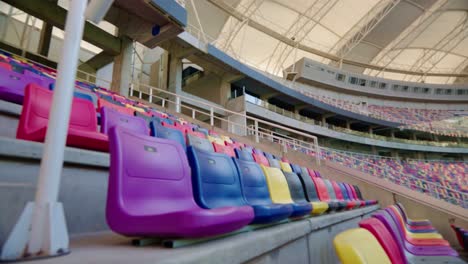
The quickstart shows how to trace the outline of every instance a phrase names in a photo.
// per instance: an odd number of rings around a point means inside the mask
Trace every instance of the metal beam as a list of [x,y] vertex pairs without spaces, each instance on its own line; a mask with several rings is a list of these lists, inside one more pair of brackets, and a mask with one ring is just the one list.
[[[26,0],[2,0],[5,2],[14,7],[19,9],[52,25],[63,30],[65,23],[65,19],[68,11],[57,5],[55,0],[38,0],[34,1]],[[85,23],[83,39],[88,42],[102,49],[106,52],[112,55],[116,55],[120,53],[121,49],[121,42],[120,38],[116,37],[111,34],[88,22]]]
[[[332,60],[337,62],[341,60],[341,58],[335,55],[301,44],[255,21],[251,19],[246,23],[253,28],[292,47],[298,46],[297,48],[306,52],[314,54],[324,58]],[[423,73],[401,69],[391,68],[384,66],[359,62],[343,58],[342,63],[365,68],[372,70],[383,71],[403,74],[432,76],[447,77],[468,77],[468,73],[453,73],[449,72],[445,73]],[[234,8],[225,3],[223,0],[206,0],[208,1],[238,20],[242,21],[247,18]]]

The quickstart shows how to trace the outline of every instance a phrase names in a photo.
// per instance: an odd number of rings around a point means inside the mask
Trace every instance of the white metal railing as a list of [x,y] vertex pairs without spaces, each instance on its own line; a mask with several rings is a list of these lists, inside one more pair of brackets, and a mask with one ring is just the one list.
[[[183,108],[191,112],[191,116],[195,118],[199,115],[203,115],[210,118],[210,126],[214,126],[216,120],[224,122],[234,129],[228,132],[236,133],[236,128],[241,128],[246,135],[254,135],[257,143],[263,138],[281,145],[284,152],[288,152],[286,146],[291,145],[300,145],[315,154],[318,158],[320,154],[317,137],[309,134],[286,127],[264,120],[249,116],[245,114],[232,111],[216,105],[205,102],[189,97],[177,94],[148,85],[139,83],[132,83],[130,90],[130,95],[138,97],[140,99],[145,99],[142,97],[148,97],[147,100],[151,103],[159,103],[154,100],[158,100],[162,107],[167,107],[171,105],[179,114]],[[231,115],[238,116],[255,125],[253,129],[247,125],[235,122],[225,118],[216,115],[214,110],[218,110],[226,115]],[[263,128],[260,126],[272,127],[298,135],[308,139],[308,141],[300,140]],[[209,113],[190,106],[188,105],[194,105],[200,108],[204,108],[211,109]],[[315,161],[320,162],[320,157]]]

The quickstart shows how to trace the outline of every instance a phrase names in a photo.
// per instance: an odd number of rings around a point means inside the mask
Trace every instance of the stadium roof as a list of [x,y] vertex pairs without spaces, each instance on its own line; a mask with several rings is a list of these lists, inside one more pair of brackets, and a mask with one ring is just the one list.
[[430,76],[434,73],[467,73],[468,67],[468,1],[464,0],[233,0],[186,0],[186,7],[188,11],[189,31],[201,30],[205,35],[205,39],[238,59],[265,71],[279,75],[295,61],[303,57],[311,58],[327,64],[340,65],[349,70],[386,78],[433,83],[442,83],[465,82],[462,78]]

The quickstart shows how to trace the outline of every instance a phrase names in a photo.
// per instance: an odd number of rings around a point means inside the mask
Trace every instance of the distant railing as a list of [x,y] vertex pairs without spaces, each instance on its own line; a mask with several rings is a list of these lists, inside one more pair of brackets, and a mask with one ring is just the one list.
[[324,124],[320,121],[315,120],[291,111],[289,111],[271,104],[260,99],[246,94],[246,101],[284,116],[298,120],[307,123],[320,126],[337,131],[362,137],[370,138],[384,141],[389,142],[395,142],[409,144],[413,144],[429,146],[448,147],[467,148],[468,144],[456,142],[445,142],[425,141],[394,138],[358,131],[336,126],[329,124]]

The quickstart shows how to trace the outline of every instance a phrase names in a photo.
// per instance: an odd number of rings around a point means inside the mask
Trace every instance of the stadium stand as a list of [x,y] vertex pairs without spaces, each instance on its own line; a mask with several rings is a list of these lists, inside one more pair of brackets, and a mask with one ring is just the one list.
[[[345,141],[378,154],[376,146],[391,152],[396,157],[406,146],[375,143],[379,140],[393,143],[422,145],[417,151],[447,147],[454,156],[465,158],[468,132],[460,121],[466,110],[441,110],[370,104],[363,109],[362,104],[293,88],[297,72],[285,72],[284,80],[290,87],[278,87],[273,80],[239,57],[233,58],[219,47],[232,45],[231,36],[224,45],[208,39],[202,29],[194,38],[187,11],[196,12],[197,23],[202,26],[194,0],[186,11],[184,0],[108,1],[111,11],[105,18],[114,29],[104,31],[88,9],[99,1],[72,0],[65,9],[62,3],[4,1],[0,7],[0,18],[4,16],[4,7],[11,7],[7,23],[11,23],[13,9],[30,11],[39,17],[41,44],[45,35],[53,35],[43,25],[60,28],[66,23],[65,34],[59,38],[64,47],[75,43],[78,54],[80,39],[70,38],[69,29],[74,13],[84,26],[82,39],[90,42],[89,50],[102,49],[99,53],[84,50],[76,77],[63,74],[66,65],[77,71],[75,61],[69,64],[61,57],[57,70],[32,61],[31,57],[49,65],[58,66],[43,51],[38,55],[28,51],[30,43],[23,43],[31,15],[26,18],[20,49],[0,40],[1,48],[21,52],[22,57],[0,49],[0,110],[1,130],[0,167],[9,169],[0,179],[0,208],[5,217],[0,223],[0,262],[37,259],[46,263],[62,263],[49,257],[70,254],[68,233],[72,234],[72,245],[80,248],[63,262],[104,263],[335,263],[339,260],[343,263],[464,263],[453,243],[456,239],[460,247],[467,249],[468,234],[463,227],[467,224],[468,162],[455,161],[390,158],[324,147]],[[265,114],[255,114],[247,109],[248,96],[258,98]],[[52,8],[66,21],[45,21],[51,17],[40,17]],[[229,13],[238,7],[228,7],[223,0],[206,2]],[[400,200],[409,207],[409,213],[419,213],[431,219],[410,219]],[[151,50],[157,47],[162,54],[140,56],[138,49]],[[108,85],[87,71],[114,77]],[[28,202],[21,214],[19,208],[31,196],[31,190],[37,190],[35,202]],[[391,129],[391,136],[373,134],[380,129]],[[413,138],[397,138],[394,130],[400,128],[399,133]],[[237,20],[256,22],[239,13]],[[297,126],[283,121],[285,117],[294,118]],[[276,121],[266,109],[282,115]],[[451,225],[448,238],[446,220],[462,226]],[[295,36],[287,38],[284,44],[297,41]],[[286,61],[290,55],[285,52],[279,56]],[[30,7],[40,5],[37,15]],[[40,169],[39,179],[30,175]],[[113,60],[112,70],[103,68]],[[346,55],[340,54],[340,68]],[[21,217],[15,226],[11,218]],[[242,101],[235,101],[240,90]],[[324,134],[312,130],[324,128]],[[382,8],[392,8],[398,1]],[[5,25],[3,35],[10,34]],[[263,1],[259,6],[276,1]],[[319,87],[332,90],[340,87]],[[303,44],[298,39],[296,49]],[[280,50],[281,42],[272,54]],[[415,131],[423,135],[419,140]],[[36,28],[36,17],[31,26]]]

